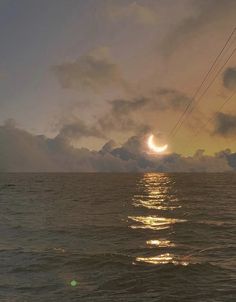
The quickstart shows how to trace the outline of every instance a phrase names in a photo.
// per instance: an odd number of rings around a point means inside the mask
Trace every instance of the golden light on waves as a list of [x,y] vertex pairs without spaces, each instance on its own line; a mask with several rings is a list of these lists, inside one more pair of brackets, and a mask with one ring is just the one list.
[[136,257],[136,262],[143,262],[145,263],[159,265],[164,264],[168,264],[181,265],[185,266],[189,265],[189,263],[188,261],[184,261],[180,259],[175,259],[175,258],[172,254],[168,253],[164,253],[166,254],[161,254],[156,256],[148,257]]
[[153,216],[129,216],[128,218],[136,222],[139,224],[131,225],[131,228],[136,229],[145,229],[160,230],[169,228],[170,226],[171,225],[177,223],[184,222],[187,220],[169,218]]
[[[176,224],[186,222],[186,220],[175,217],[175,213],[181,208],[181,204],[176,194],[173,186],[174,182],[168,175],[164,174],[146,173],[138,182],[138,191],[133,195],[132,204],[135,209],[135,214],[128,216],[128,218],[132,223],[128,226],[132,229],[144,229],[146,234],[150,234],[150,239],[145,242],[147,250],[144,254],[138,255],[133,263],[135,266],[139,263],[154,265],[160,265],[167,264],[180,265],[184,266],[189,265],[191,257],[178,255],[176,251],[179,245],[167,239],[173,239],[172,237],[168,238],[169,234],[168,230]],[[144,208],[145,214],[139,209]],[[150,253],[154,253],[154,255],[150,255]]]

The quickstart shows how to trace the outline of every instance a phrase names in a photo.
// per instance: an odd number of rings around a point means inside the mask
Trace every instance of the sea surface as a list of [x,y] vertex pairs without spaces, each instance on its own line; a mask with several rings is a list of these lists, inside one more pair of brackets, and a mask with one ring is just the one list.
[[75,301],[110,302],[192,301],[197,302],[236,301],[236,174],[159,174],[155,173],[135,174],[75,174],[0,174],[0,301],[23,302],[66,302]]

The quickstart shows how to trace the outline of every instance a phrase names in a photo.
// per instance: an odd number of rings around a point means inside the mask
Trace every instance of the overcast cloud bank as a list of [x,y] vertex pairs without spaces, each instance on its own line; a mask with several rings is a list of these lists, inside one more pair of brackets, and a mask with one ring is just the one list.
[[145,142],[145,135],[131,137],[122,146],[117,146],[114,141],[109,141],[98,151],[94,151],[84,148],[75,148],[70,145],[69,140],[65,136],[59,135],[54,138],[48,138],[42,135],[34,135],[28,132],[15,127],[13,123],[7,123],[4,125],[0,126],[0,171],[3,172],[215,172],[236,171],[236,153],[231,153],[230,150],[224,150],[212,156],[205,155],[203,150],[198,150],[193,156],[185,157],[175,153],[158,156],[147,153]]

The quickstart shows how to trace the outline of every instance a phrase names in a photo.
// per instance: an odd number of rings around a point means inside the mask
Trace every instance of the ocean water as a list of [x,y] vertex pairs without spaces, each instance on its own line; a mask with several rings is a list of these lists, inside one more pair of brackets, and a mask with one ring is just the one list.
[[157,301],[199,302],[236,301],[236,174],[165,174],[147,173],[145,174],[0,174],[0,301],[22,302],[79,301],[105,302],[110,301],[142,302]]

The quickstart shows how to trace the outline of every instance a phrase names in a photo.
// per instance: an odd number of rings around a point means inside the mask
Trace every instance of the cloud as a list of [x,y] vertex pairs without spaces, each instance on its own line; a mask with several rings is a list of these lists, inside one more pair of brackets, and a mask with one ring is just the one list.
[[186,108],[187,104],[191,101],[190,98],[183,93],[173,89],[162,88],[157,91],[156,92],[156,97],[158,101],[159,102],[155,102],[156,108],[157,109],[162,110],[166,110],[181,111]]
[[125,100],[121,99],[115,100],[109,102],[110,107],[107,113],[98,119],[97,123],[103,132],[108,132],[115,131],[120,132],[125,131],[142,132],[147,130],[148,126],[144,123],[140,121],[135,118],[135,114],[144,108],[148,104],[149,100],[142,97],[134,100]]
[[223,75],[223,83],[225,87],[231,90],[235,90],[236,88],[236,67],[231,67],[226,69]]
[[82,56],[75,61],[69,62],[65,62],[61,64],[53,66],[52,69],[58,80],[61,87],[65,89],[84,90],[90,90],[94,92],[101,92],[115,87],[127,89],[127,85],[124,79],[120,69],[116,63],[114,63],[107,48],[99,48],[87,54]]
[[128,140],[122,147],[113,149],[112,154],[126,161],[129,160],[133,160],[136,162],[137,168],[140,171],[172,172],[209,172],[224,171],[228,171],[232,170],[228,163],[227,159],[223,156],[219,157],[217,153],[215,156],[210,156],[204,155],[204,150],[197,150],[194,156],[185,157],[175,153],[163,155],[164,156],[151,156],[146,153],[146,140],[145,136],[135,136],[128,139]]
[[232,169],[236,170],[236,153],[232,153],[230,149],[227,149],[222,151],[217,154],[217,157],[221,158],[225,158],[227,161],[230,167],[232,167]]
[[146,97],[141,96],[137,98],[129,100],[130,99],[117,99],[109,102],[110,108],[107,113],[100,118],[97,123],[103,132],[110,131],[132,131],[137,134],[144,133],[150,130],[153,126],[153,120],[150,119],[150,116],[154,111],[156,115],[164,111],[182,111],[190,101],[190,100],[187,96],[180,92],[172,89],[159,89],[154,91]]
[[113,5],[108,7],[108,15],[111,19],[116,20],[118,20],[126,18],[132,19],[136,22],[140,24],[147,25],[154,25],[157,23],[158,19],[158,15],[155,10],[152,9],[147,6],[142,5],[137,3],[138,2],[133,2],[131,3],[123,6]]
[[205,156],[203,150],[197,151],[195,155],[191,157],[185,157],[178,154],[169,154],[161,156],[153,156],[146,153],[146,146],[145,141],[146,137],[142,135],[130,137],[123,145],[117,146],[114,141],[109,141],[98,151],[92,151],[85,148],[75,148],[69,144],[67,140],[62,140],[57,137],[53,138],[48,138],[41,135],[34,135],[26,131],[17,128],[11,124],[0,126],[0,142],[1,146],[0,153],[0,172],[49,172],[47,171],[55,172],[63,171],[72,172],[147,172],[151,171],[156,172],[219,172],[236,170],[236,153],[232,153],[228,150],[220,152],[214,156]]
[[64,139],[64,140],[79,139],[83,137],[90,137],[105,138],[104,134],[98,129],[93,125],[91,126],[86,125],[82,120],[77,119],[72,122],[65,124],[61,127],[59,134],[58,133],[57,138]]
[[216,112],[214,120],[215,128],[213,133],[220,136],[227,137],[236,135],[236,116],[234,115],[224,113],[220,112]]
[[192,2],[193,4],[194,12],[188,17],[183,20],[169,33],[164,41],[163,46],[163,50],[165,54],[170,54],[176,51],[178,47],[182,46],[186,47],[186,43],[188,43],[194,39],[198,39],[206,31],[206,27],[209,26],[215,31],[217,26],[220,30],[222,28],[222,24],[224,25],[227,23],[232,26],[235,24],[234,19],[235,21],[236,1],[234,0],[193,0]]
[[5,125],[0,127],[0,171],[4,172],[19,171],[42,171],[40,170],[47,171],[54,170],[55,166],[46,152],[47,148],[47,139],[43,136],[35,136],[25,131],[15,128],[13,124],[7,123]]
[[[68,119],[60,121],[57,126],[58,131],[57,140],[62,140],[70,142],[77,142],[79,139],[91,137],[106,140],[111,137],[114,132],[121,134],[123,133],[127,133],[127,135],[144,134],[153,130],[154,132],[157,126],[156,121],[158,114],[164,111],[181,111],[189,101],[189,98],[183,94],[175,90],[167,89],[159,89],[152,92],[149,96],[145,97],[140,96],[140,97],[128,99],[116,99],[108,102],[107,111],[102,115],[97,117],[89,124],[77,117],[73,116]],[[155,117],[150,119],[151,113]]]

